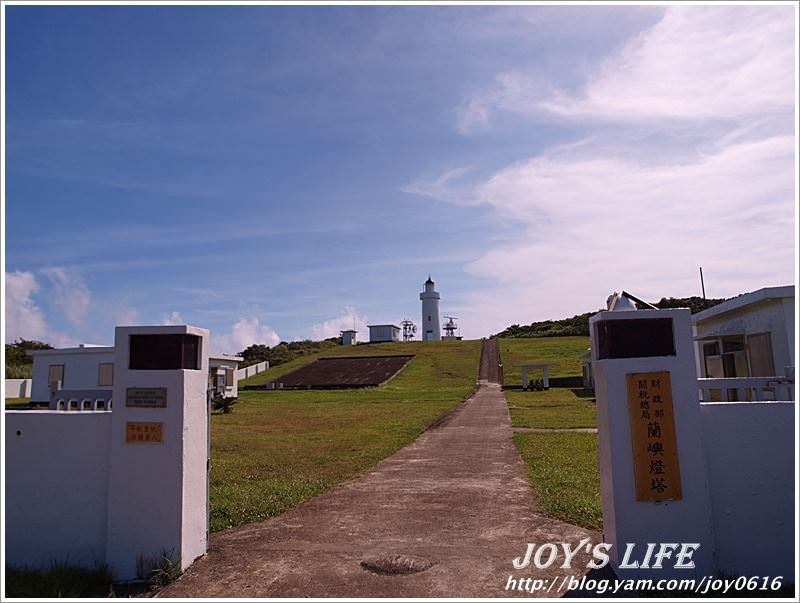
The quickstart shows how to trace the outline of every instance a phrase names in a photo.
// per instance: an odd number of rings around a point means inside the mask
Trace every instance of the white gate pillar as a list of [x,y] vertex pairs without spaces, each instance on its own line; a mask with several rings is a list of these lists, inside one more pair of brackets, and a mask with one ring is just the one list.
[[[605,542],[612,545],[610,552],[612,566],[620,577],[700,577],[714,573],[711,511],[695,367],[690,312],[684,309],[662,310],[602,311],[590,319],[592,364],[597,402],[602,507]],[[662,568],[652,569],[661,544],[699,543],[699,547],[692,555],[693,569],[675,568],[677,550],[661,561]],[[643,567],[649,543],[657,544]],[[631,554],[625,564],[625,552],[631,547]],[[640,567],[625,569],[634,562],[638,562]]]
[[115,334],[115,352],[106,559],[117,580],[137,579],[137,561],[156,563],[166,555],[178,562],[182,571],[207,550],[208,524],[208,406],[206,394],[209,338],[208,330],[185,326],[117,327]]

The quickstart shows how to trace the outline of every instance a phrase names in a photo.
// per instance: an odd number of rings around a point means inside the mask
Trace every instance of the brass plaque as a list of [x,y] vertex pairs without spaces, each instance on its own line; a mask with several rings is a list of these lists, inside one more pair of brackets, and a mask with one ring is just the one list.
[[126,407],[153,408],[164,408],[167,404],[167,388],[126,388]]
[[636,501],[648,501],[681,500],[682,496],[680,472],[679,468],[670,373],[666,372],[633,373],[626,376],[635,479]]
[[146,423],[138,422],[126,422],[126,443],[163,443],[163,423],[158,423],[150,422]]

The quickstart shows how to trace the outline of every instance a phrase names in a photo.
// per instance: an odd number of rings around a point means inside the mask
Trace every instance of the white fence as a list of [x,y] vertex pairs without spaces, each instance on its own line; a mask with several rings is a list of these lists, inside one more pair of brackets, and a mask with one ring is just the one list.
[[14,565],[41,564],[68,559],[72,563],[92,567],[96,562],[105,560],[110,435],[112,412],[96,412],[8,411],[6,415],[5,447],[6,459],[6,482],[10,488],[6,500],[6,547],[7,561]]
[[735,575],[793,576],[796,556],[791,536],[795,522],[793,495],[795,474],[793,441],[796,418],[796,404],[788,402],[723,402],[699,404],[705,446],[717,568],[726,574]]
[[739,401],[794,401],[794,380],[782,377],[750,377],[736,378],[698,378],[698,385],[700,392],[700,399],[704,402]]
[[5,379],[5,397],[10,398],[30,398],[31,396],[32,379]]
[[268,369],[270,364],[266,361],[253,365],[236,370],[236,376],[237,382],[247,378],[260,373]]

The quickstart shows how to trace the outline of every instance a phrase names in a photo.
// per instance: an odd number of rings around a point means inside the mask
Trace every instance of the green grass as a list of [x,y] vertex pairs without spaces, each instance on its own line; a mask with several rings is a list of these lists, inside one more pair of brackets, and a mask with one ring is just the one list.
[[600,485],[596,434],[584,433],[557,432],[550,434],[530,434],[518,433],[514,435],[514,441],[524,461],[534,493],[544,513],[553,517],[594,530],[602,530],[602,515],[600,499]]
[[5,398],[4,403],[5,408],[9,410],[19,409],[23,408],[27,408],[30,400],[29,398]]
[[[554,364],[550,369],[549,373],[551,377],[574,376],[582,375],[581,364],[581,357],[590,345],[590,338],[580,336],[572,337],[512,338],[499,338],[499,347],[504,374],[504,385],[521,386],[521,369],[514,367],[519,364],[545,362]],[[541,371],[529,371],[529,378],[541,378]]]
[[26,567],[5,567],[6,589],[5,596],[23,598],[63,598],[107,597],[113,596],[112,577],[107,567],[101,564],[92,570],[72,565],[67,562],[53,562],[48,569],[34,569]]
[[339,348],[300,358],[250,378],[248,384],[265,383],[322,355],[414,354],[415,358],[399,375],[381,387],[355,390],[257,391],[239,391],[239,402],[231,414],[212,416],[211,529],[217,530],[277,515],[341,482],[357,475],[414,440],[424,429],[474,391],[480,352],[480,341],[380,344]]
[[593,428],[597,426],[596,407],[592,390],[567,388],[551,388],[546,391],[519,391],[509,390],[504,392],[508,403],[513,427],[556,429],[583,428]]

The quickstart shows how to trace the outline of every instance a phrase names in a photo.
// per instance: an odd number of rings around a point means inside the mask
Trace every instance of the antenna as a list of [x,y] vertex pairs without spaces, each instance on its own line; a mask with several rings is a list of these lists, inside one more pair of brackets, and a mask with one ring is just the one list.
[[446,338],[456,338],[456,330],[458,329],[458,325],[456,323],[457,317],[451,316],[443,316],[447,321],[443,328]]
[[403,341],[408,342],[413,341],[414,336],[417,331],[417,327],[411,320],[405,319],[401,323],[403,334]]
[[703,304],[704,308],[707,307],[706,293],[705,291],[704,282],[703,271],[701,266],[700,265],[699,269],[701,285]]

